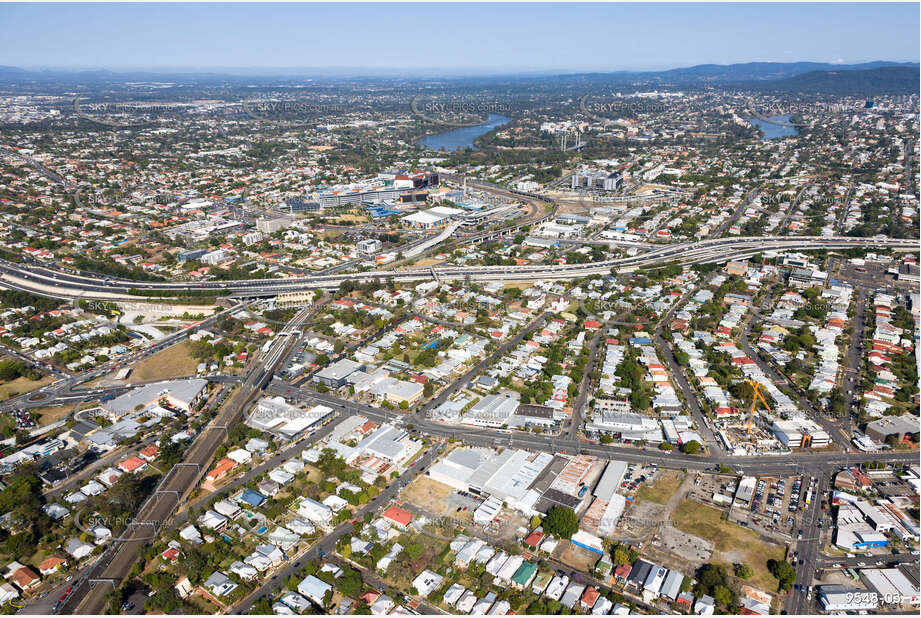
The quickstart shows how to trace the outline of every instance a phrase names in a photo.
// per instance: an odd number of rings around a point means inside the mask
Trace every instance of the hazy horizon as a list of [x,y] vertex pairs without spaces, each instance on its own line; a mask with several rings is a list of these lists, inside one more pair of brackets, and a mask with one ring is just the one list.
[[214,4],[0,4],[0,64],[27,69],[171,72],[230,72],[249,75],[322,73],[340,75],[353,73],[472,75],[653,71],[707,64],[733,64],[753,62],[817,62],[855,64],[874,61],[919,62],[919,4],[499,4]]

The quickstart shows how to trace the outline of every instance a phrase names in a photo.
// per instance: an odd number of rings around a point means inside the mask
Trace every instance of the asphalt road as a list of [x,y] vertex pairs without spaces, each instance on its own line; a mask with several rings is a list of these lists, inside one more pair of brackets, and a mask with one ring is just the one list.
[[807,599],[807,591],[814,579],[818,566],[818,551],[822,530],[817,528],[816,523],[822,516],[821,503],[826,497],[826,492],[828,488],[828,475],[820,473],[816,475],[817,483],[811,502],[807,507],[800,520],[800,525],[803,532],[803,538],[796,541],[797,558],[803,562],[796,565],[796,583],[800,589],[795,588],[788,594],[785,603],[787,614],[798,615],[816,613],[815,609],[810,605],[818,600],[815,593],[812,600]]
[[659,321],[653,335],[656,346],[668,365],[670,374],[681,389],[687,406],[693,418],[699,434],[705,442],[705,446],[712,451],[717,452],[721,447],[721,442],[717,440],[712,431],[698,399],[696,391],[690,384],[684,370],[677,362],[673,347],[663,336],[663,331],[671,321],[672,317],[678,310],[699,288],[695,287],[684,295],[676,302],[672,306]]
[[61,611],[65,613],[98,614],[104,611],[107,594],[122,581],[137,558],[137,552],[153,538],[175,509],[207,470],[217,446],[222,443],[230,426],[240,421],[249,404],[259,395],[263,386],[296,341],[296,337],[285,336],[310,317],[312,311],[303,310],[277,338],[274,344],[253,366],[244,383],[210,425],[200,433],[186,453],[182,463],[171,468],[155,491],[139,509],[136,517],[121,535],[122,542],[112,542],[95,568],[77,583]]
[[374,498],[354,513],[352,518],[336,527],[302,553],[290,560],[268,580],[259,587],[232,610],[233,614],[247,614],[254,603],[261,597],[268,595],[281,586],[292,575],[298,572],[307,561],[314,561],[333,553],[338,539],[354,530],[353,520],[362,521],[366,513],[374,513],[395,498],[403,488],[417,476],[425,472],[443,450],[443,443],[437,443],[432,446],[408,469],[384,489]]
[[505,433],[488,429],[442,423],[428,419],[418,413],[412,414],[391,411],[343,399],[329,393],[321,394],[306,388],[300,388],[280,380],[274,380],[267,389],[270,393],[301,400],[309,397],[344,409],[346,414],[359,414],[378,422],[398,422],[424,436],[455,438],[471,445],[497,447],[514,447],[538,451],[574,454],[581,453],[611,459],[617,459],[640,463],[654,463],[660,467],[672,469],[713,469],[720,464],[730,466],[735,472],[756,475],[790,475],[805,468],[829,471],[866,461],[917,461],[917,452],[889,452],[873,454],[855,453],[828,453],[810,452],[782,455],[765,455],[738,457],[720,453],[704,455],[687,455],[676,452],[665,453],[656,449],[650,450],[627,446],[594,444],[589,442],[561,437],[515,431]]
[[749,336],[753,328],[755,319],[760,317],[760,313],[756,310],[752,310],[752,316],[746,323],[739,340],[743,350],[758,366],[764,374],[770,378],[777,385],[784,384],[792,392],[801,411],[809,411],[810,417],[814,420],[828,433],[832,440],[842,448],[846,449],[850,447],[849,436],[843,435],[825,415],[814,407],[810,401],[793,381],[779,371],[772,362],[766,361],[757,350],[750,345]]

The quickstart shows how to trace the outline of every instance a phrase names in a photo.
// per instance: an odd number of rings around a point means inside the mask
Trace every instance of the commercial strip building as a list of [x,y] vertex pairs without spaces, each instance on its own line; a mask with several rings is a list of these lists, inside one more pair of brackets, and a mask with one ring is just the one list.
[[161,402],[189,414],[195,405],[202,400],[208,382],[203,379],[194,378],[192,379],[178,380],[148,384],[135,389],[130,392],[100,404],[100,408],[113,420],[117,420],[129,413],[148,408],[157,405]]
[[323,422],[333,414],[333,409],[327,406],[318,405],[308,409],[288,404],[282,397],[262,398],[256,405],[246,420],[247,425],[256,429],[270,433],[278,437],[290,440],[295,439],[309,429],[314,427]]
[[822,448],[828,446],[831,440],[829,434],[822,429],[816,422],[806,418],[797,418],[786,420],[774,420],[771,430],[781,443],[788,448]]

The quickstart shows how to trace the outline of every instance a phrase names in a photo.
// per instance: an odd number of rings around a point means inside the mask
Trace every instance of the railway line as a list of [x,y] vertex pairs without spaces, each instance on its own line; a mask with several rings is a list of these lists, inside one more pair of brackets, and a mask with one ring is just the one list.
[[244,412],[255,398],[259,396],[273,374],[296,344],[300,328],[317,309],[302,309],[279,334],[272,346],[263,353],[253,366],[240,388],[206,429],[199,434],[184,456],[183,461],[171,468],[160,482],[157,488],[142,505],[117,542],[113,542],[105,553],[74,587],[70,597],[59,609],[59,613],[96,614],[104,613],[108,593],[120,585],[136,560],[139,552],[157,535],[174,511],[187,497],[203,476],[210,465],[217,447],[223,442],[230,427],[242,421]]

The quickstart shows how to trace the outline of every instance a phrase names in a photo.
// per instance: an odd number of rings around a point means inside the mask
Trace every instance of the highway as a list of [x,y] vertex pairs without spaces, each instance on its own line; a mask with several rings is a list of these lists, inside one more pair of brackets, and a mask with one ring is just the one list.
[[[239,297],[270,297],[280,293],[312,289],[335,289],[344,281],[366,282],[372,280],[392,279],[401,282],[424,281],[434,278],[431,268],[413,268],[405,270],[378,270],[360,273],[340,273],[278,279],[256,279],[198,283],[171,281],[155,282],[96,277],[29,263],[15,263],[3,260],[0,264],[0,286],[27,291],[40,295],[69,299],[142,300],[134,291],[140,290],[147,294],[163,293],[168,300],[170,295],[213,293],[218,295],[229,294]],[[640,268],[649,268],[672,262],[687,264],[720,262],[747,257],[764,251],[775,250],[870,248],[900,250],[917,250],[917,239],[765,236],[758,237],[715,238],[692,243],[679,243],[667,245],[633,256],[583,264],[503,266],[463,266],[439,267],[437,275],[440,280],[463,280],[467,278],[477,281],[526,280],[571,280],[593,275],[605,275],[615,272],[631,272]]]

